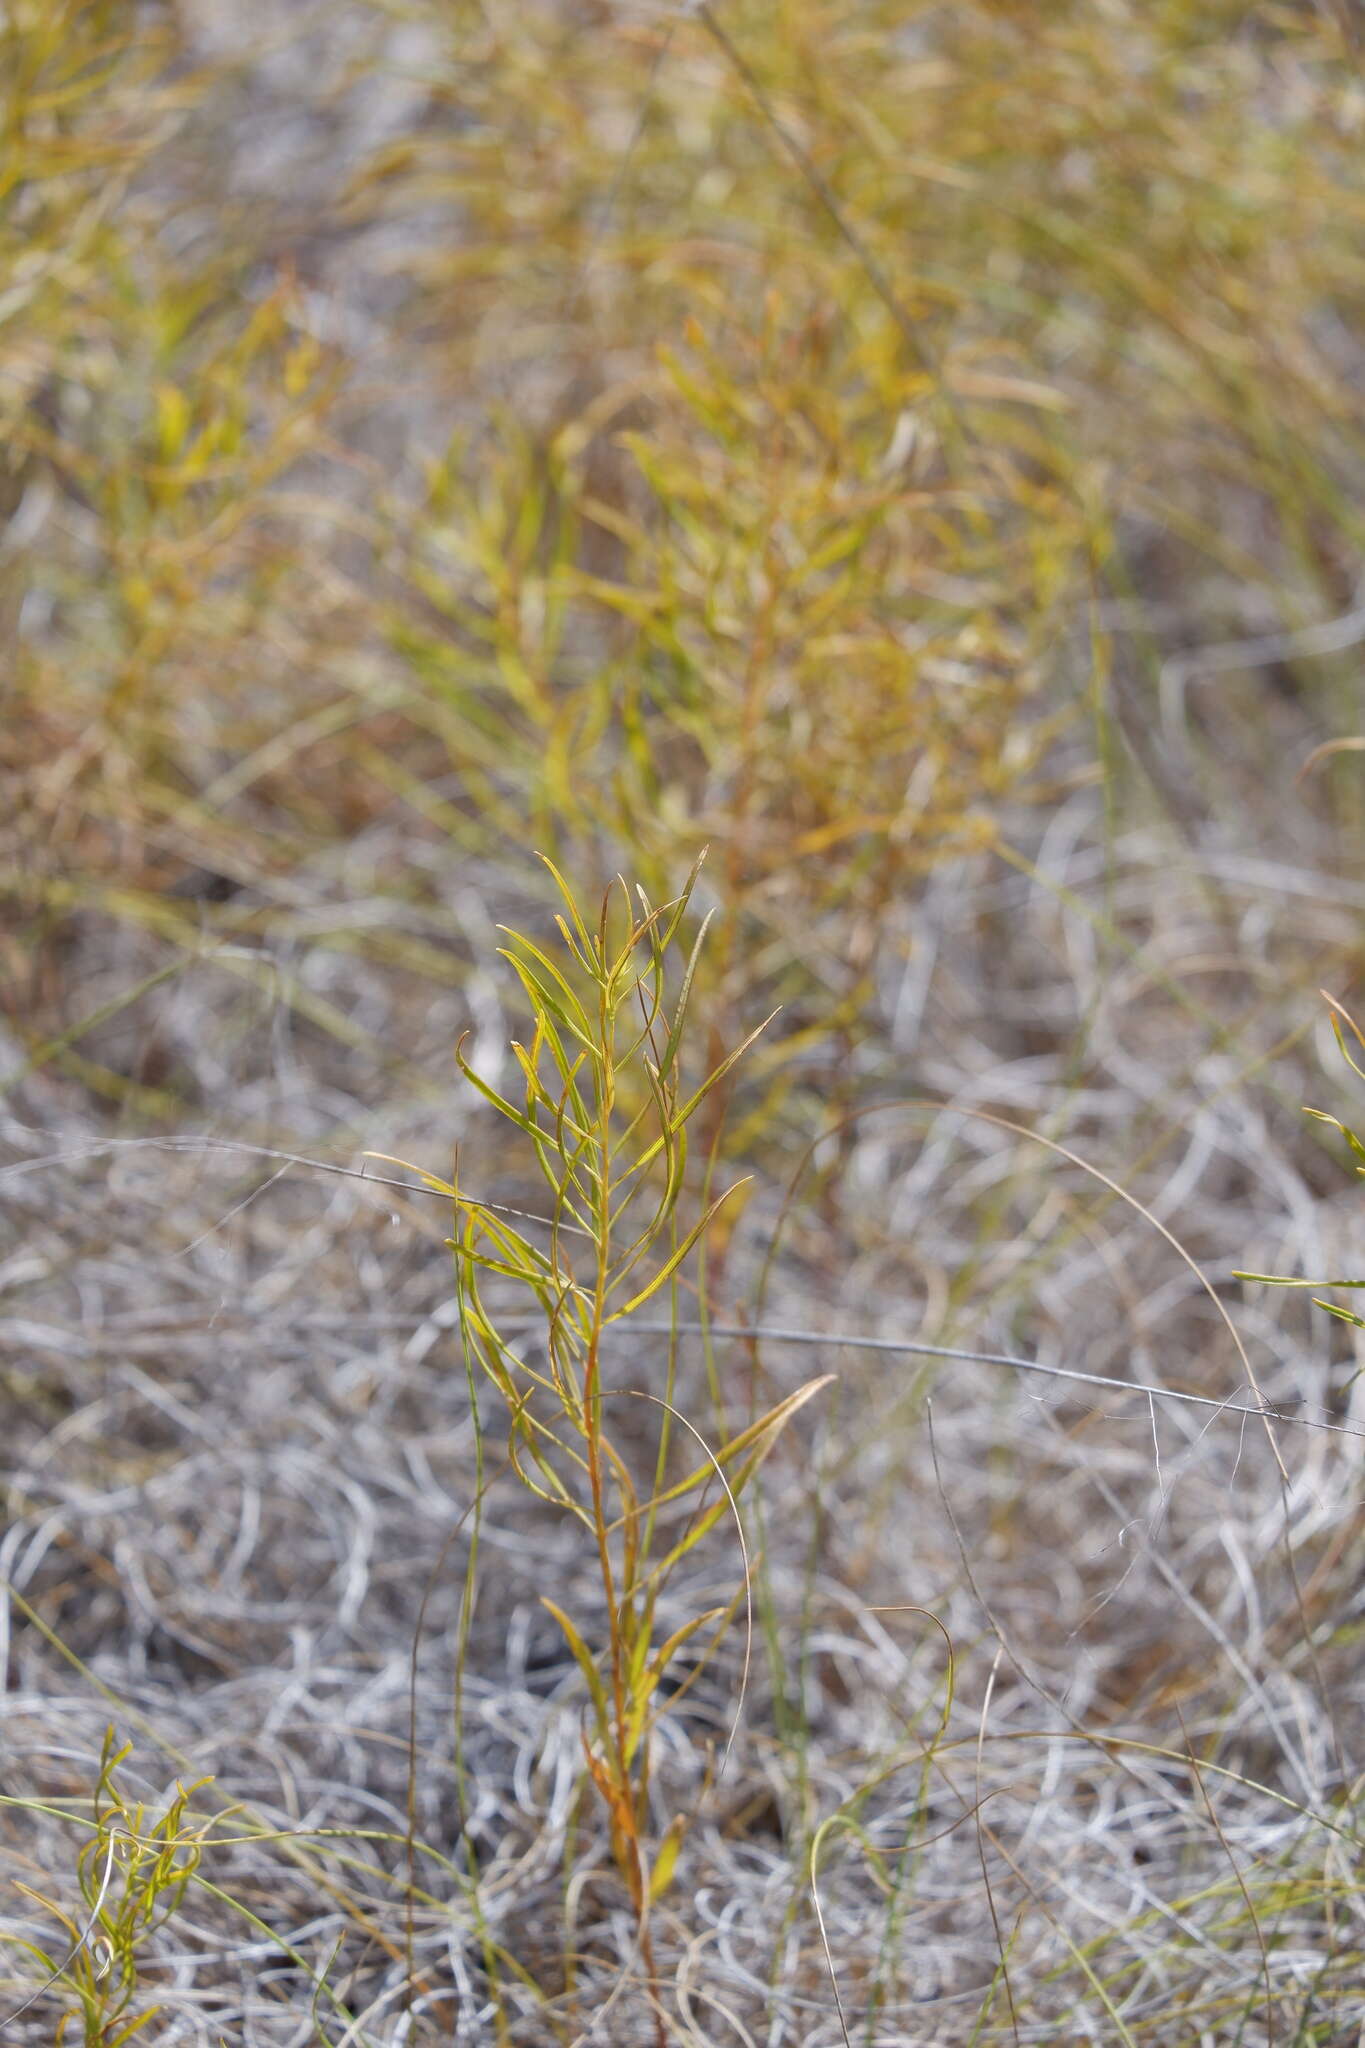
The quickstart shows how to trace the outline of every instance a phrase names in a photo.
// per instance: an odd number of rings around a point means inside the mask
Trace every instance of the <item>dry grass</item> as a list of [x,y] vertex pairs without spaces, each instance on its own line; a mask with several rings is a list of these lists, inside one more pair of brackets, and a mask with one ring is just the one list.
[[[1346,2044],[1363,2029],[1360,1333],[1299,1296],[1231,1277],[1360,1272],[1351,1156],[1302,1101],[1360,1125],[1318,988],[1361,1013],[1362,298],[1359,56],[1350,6],[931,7],[867,0],[702,7],[374,4],[267,10],[16,0],[1,14],[0,419],[0,1401],[7,1445],[0,2007],[7,2041],[386,2044],[598,2042]],[[754,1176],[676,1291],[603,1340],[613,1383],[664,1397],[715,1445],[828,1371],[744,1495],[756,1631],[747,1697],[739,1623],[662,1698],[635,1818],[648,1857],[689,1817],[673,1879],[642,1920],[583,1756],[590,1688],[543,1595],[611,1662],[614,1622],[594,1548],[487,1457],[458,1325],[447,1201],[358,1178],[365,1150],[403,1155],[488,1203],[544,1203],[451,1054],[507,1095],[527,1017],[495,927],[551,936],[540,849],[591,897],[620,869],[669,899],[707,843],[697,905],[715,915],[692,992],[691,1071],[783,1013],[698,1116],[677,1218],[699,1216],[708,1173]],[[741,1551],[724,1519],[679,1560],[654,1618],[658,1640],[743,1592]],[[661,1410],[621,1402],[621,1468],[653,1471]]]

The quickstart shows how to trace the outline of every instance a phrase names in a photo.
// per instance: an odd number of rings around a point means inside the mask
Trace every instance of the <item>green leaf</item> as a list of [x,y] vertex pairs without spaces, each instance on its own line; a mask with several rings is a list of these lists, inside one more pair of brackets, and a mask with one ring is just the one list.
[[606,1322],[613,1323],[630,1314],[652,1296],[674,1273],[723,1205],[739,1188],[748,1184],[746,1179],[735,1184],[714,1201],[646,1285],[623,1306],[605,1318]]
[[1365,1319],[1350,1310],[1314,1296],[1314,1304],[1329,1314],[1356,1328],[1365,1329]]
[[[548,988],[544,1000],[554,1003],[563,1014],[563,1019],[588,1046],[594,1045],[594,1035],[588,1015],[572,986],[550,956],[530,938],[505,926],[499,926],[516,945],[524,951],[547,978]],[[529,962],[523,962],[515,951],[500,949],[500,955],[523,973],[529,972]]]
[[1347,1062],[1360,1079],[1365,1080],[1365,1070],[1356,1060],[1347,1046],[1342,1026],[1344,1020],[1364,1050],[1365,1048],[1365,1034],[1352,1016],[1325,991],[1321,991],[1332,1007],[1331,1022],[1338,1046]]
[[595,1663],[578,1629],[564,1610],[546,1596],[541,1596],[541,1603],[559,1624],[589,1689],[601,1734],[606,1740],[610,1729],[610,1716],[605,1689]]
[[465,1079],[493,1106],[505,1117],[534,1140],[542,1135],[526,1116],[478,1075],[463,1055],[462,1049],[467,1033],[458,1042],[455,1054],[456,1062]]
[[[745,1483],[776,1441],[781,1432],[801,1407],[836,1379],[835,1374],[823,1374],[810,1380],[719,1448],[715,1454],[716,1463],[724,1469],[748,1452],[757,1454],[745,1460],[741,1484]],[[656,1497],[654,1506],[662,1506],[683,1497],[714,1476],[714,1467],[709,1463],[694,1469],[689,1475]],[[739,1486],[732,1480],[732,1490],[738,1492]]]
[[1323,1122],[1336,1129],[1346,1141],[1353,1154],[1361,1161],[1365,1163],[1365,1145],[1355,1132],[1337,1118],[1319,1110],[1308,1108],[1304,1112],[1316,1120]]
[[[700,1104],[743,1055],[758,1039],[780,1012],[775,1008],[713,1071],[674,1116],[672,1127],[676,1130],[687,1122]],[[662,1147],[663,1139],[656,1141],[639,1159],[631,1171],[637,1171],[649,1163]]]
[[[560,871],[552,859],[543,853],[538,853],[538,857],[551,875],[560,891],[568,911],[586,963],[594,962],[596,957],[594,944],[583,921],[576,899]],[[588,971],[597,971],[593,966]]]
[[673,1877],[687,1826],[685,1817],[680,1814],[674,1816],[662,1837],[649,1879],[648,1894],[651,1903],[656,1902],[665,1892]]
[[652,1660],[646,1674],[650,1696],[656,1690],[674,1656],[689,1639],[703,1628],[727,1613],[727,1606],[720,1605],[707,1610],[679,1628],[666,1640]]
[[677,1055],[702,946],[714,913],[709,911],[703,920],[686,967],[668,1038],[658,1068],[661,1081],[670,1073]]
[[1298,1278],[1240,1271],[1234,1271],[1233,1277],[1246,1281],[1252,1281],[1269,1285],[1300,1288],[1319,1287],[1354,1288],[1365,1288],[1365,1278],[1353,1279],[1330,1278],[1326,1279]]

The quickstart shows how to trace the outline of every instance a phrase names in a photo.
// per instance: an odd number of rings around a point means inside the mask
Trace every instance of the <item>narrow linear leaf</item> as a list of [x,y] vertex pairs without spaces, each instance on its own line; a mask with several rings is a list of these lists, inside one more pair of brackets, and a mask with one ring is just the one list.
[[671,1820],[660,1842],[648,1883],[648,1895],[651,1903],[657,1902],[667,1889],[674,1875],[687,1824],[684,1815],[678,1814]]
[[489,1103],[518,1128],[534,1139],[541,1135],[531,1121],[478,1074],[464,1057],[462,1049],[467,1033],[458,1042],[455,1054],[456,1062],[462,1074]]
[[542,852],[537,856],[550,874],[560,891],[585,957],[590,961],[594,956],[594,947],[575,898],[559,869],[551,858]]
[[[1314,1296],[1314,1305],[1322,1309],[1327,1313],[1355,1328],[1365,1329],[1365,1319],[1350,1310]],[[1353,1283],[1359,1285],[1365,1283]]]
[[1233,1277],[1246,1281],[1252,1281],[1268,1285],[1301,1288],[1326,1287],[1343,1288],[1365,1288],[1365,1278],[1348,1279],[1342,1278],[1317,1279],[1313,1278],[1298,1278],[1240,1271],[1235,1271]]
[[605,1738],[609,1731],[610,1717],[605,1689],[595,1662],[574,1622],[555,1602],[542,1595],[540,1602],[558,1623],[588,1687],[601,1732]]
[[708,912],[700,928],[685,970],[668,1038],[659,1062],[659,1072],[661,1079],[668,1075],[673,1066],[681,1039],[702,947],[714,912]]
[[398,1166],[415,1175],[429,1189],[442,1195],[456,1198],[455,1186],[423,1168],[399,1157],[368,1149],[361,1157]]
[[[837,1378],[833,1373],[813,1378],[718,1449],[715,1454],[716,1462],[724,1469],[749,1451],[758,1449],[760,1458],[745,1465],[744,1480],[748,1479],[791,1419],[809,1401]],[[683,1497],[714,1476],[714,1467],[708,1463],[697,1467],[687,1476],[656,1497],[652,1505],[659,1507]]]
[[[674,1130],[688,1121],[697,1108],[744,1054],[758,1039],[780,1012],[780,1005],[720,1063],[674,1116]],[[660,1138],[639,1159],[631,1171],[637,1171],[645,1166],[656,1156],[663,1142]]]
[[724,1204],[740,1188],[748,1184],[747,1179],[735,1183],[710,1205],[699,1220],[683,1239],[658,1271],[632,1299],[605,1319],[610,1324],[630,1314],[650,1298],[675,1272]]
[[650,1695],[656,1690],[674,1656],[691,1637],[729,1611],[724,1604],[707,1610],[679,1628],[668,1638],[653,1658],[645,1675],[649,1682],[648,1690]]
[[1308,1108],[1305,1113],[1316,1120],[1327,1124],[1339,1132],[1355,1156],[1365,1163],[1365,1144],[1352,1129],[1337,1118],[1325,1112]]

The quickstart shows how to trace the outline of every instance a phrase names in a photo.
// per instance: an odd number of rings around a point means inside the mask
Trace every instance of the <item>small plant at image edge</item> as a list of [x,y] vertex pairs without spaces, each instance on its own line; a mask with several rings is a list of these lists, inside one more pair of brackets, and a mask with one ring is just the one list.
[[[580,1522],[597,1563],[605,1617],[605,1646],[590,1648],[589,1633],[555,1601],[544,1598],[582,1675],[591,1712],[582,1739],[586,1768],[606,1811],[613,1859],[631,1901],[646,1969],[653,1971],[647,1913],[673,1876],[686,1825],[680,1812],[654,1837],[649,1820],[651,1733],[699,1668],[676,1690],[665,1680],[677,1655],[698,1633],[712,1629],[700,1665],[711,1657],[740,1600],[696,1614],[665,1633],[659,1623],[661,1599],[677,1567],[728,1511],[792,1416],[831,1376],[816,1377],[750,1424],[708,1446],[671,1403],[671,1371],[662,1394],[604,1383],[603,1338],[661,1291],[676,1285],[684,1262],[736,1187],[705,1203],[690,1225],[679,1216],[687,1182],[689,1121],[757,1036],[756,1029],[689,1092],[679,1074],[690,993],[705,932],[704,921],[669,1006],[669,965],[702,863],[698,860],[677,900],[657,909],[621,882],[604,898],[596,924],[589,924],[556,867],[546,861],[565,903],[555,953],[516,932],[504,952],[530,999],[535,1024],[529,1046],[512,1045],[526,1090],[520,1106],[502,1095],[457,1052],[463,1075],[522,1137],[552,1196],[545,1243],[535,1243],[500,1212],[418,1168],[426,1183],[451,1197],[458,1221],[451,1244],[471,1388],[476,1363],[507,1411],[509,1464],[529,1492]],[[661,1421],[652,1492],[644,1499],[605,1417],[613,1398],[628,1395],[654,1403]],[[528,1346],[513,1318],[484,1299],[489,1276],[531,1299],[544,1334],[544,1368],[527,1363]],[[667,1478],[670,1446],[679,1436],[693,1438],[682,1477]],[[682,1502],[692,1510],[680,1535],[664,1536],[660,1518]]]
[[163,2009],[155,2004],[129,2013],[139,1987],[140,1962],[149,1941],[176,1913],[201,1857],[204,1826],[187,1823],[187,1804],[211,1779],[198,1780],[187,1789],[178,1783],[162,1817],[149,1825],[143,1803],[129,1803],[116,1776],[132,1745],[119,1746],[112,1726],[105,1734],[93,1803],[92,1830],[77,1859],[77,1881],[85,1909],[79,1924],[57,1901],[21,1882],[18,1889],[45,1909],[71,1937],[72,1946],[65,1956],[55,1955],[37,1941],[19,1942],[47,1973],[47,1980],[11,2018],[11,2022],[47,1991],[67,1996],[75,2002],[58,2023],[53,2048],[75,2041],[68,2023],[79,2014],[82,2048],[121,2048]]

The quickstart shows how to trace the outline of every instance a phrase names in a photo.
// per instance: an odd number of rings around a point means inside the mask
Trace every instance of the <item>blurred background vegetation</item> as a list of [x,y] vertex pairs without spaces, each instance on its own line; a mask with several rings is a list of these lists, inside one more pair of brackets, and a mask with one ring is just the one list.
[[[263,1013],[278,1003],[333,1046],[365,1109],[439,1045],[471,957],[453,875],[491,905],[542,891],[532,850],[593,881],[623,866],[664,895],[705,842],[720,928],[705,995],[718,1038],[787,1006],[734,1137],[809,1138],[814,1104],[881,1075],[886,993],[908,953],[906,911],[937,864],[1011,839],[1020,807],[1097,781],[1110,828],[1160,813],[1188,840],[1215,815],[1249,814],[1330,860],[1360,826],[1358,760],[1323,761],[1307,793],[1281,773],[1357,723],[1357,636],[1312,637],[1355,606],[1361,549],[1362,90],[1346,17],[1327,8],[813,5],[690,11],[551,5],[218,9],[22,2],[4,26],[3,540],[6,1014],[22,1051],[126,1121],[200,1115],[257,1078]],[[220,991],[210,1042],[176,983],[190,976]]]

